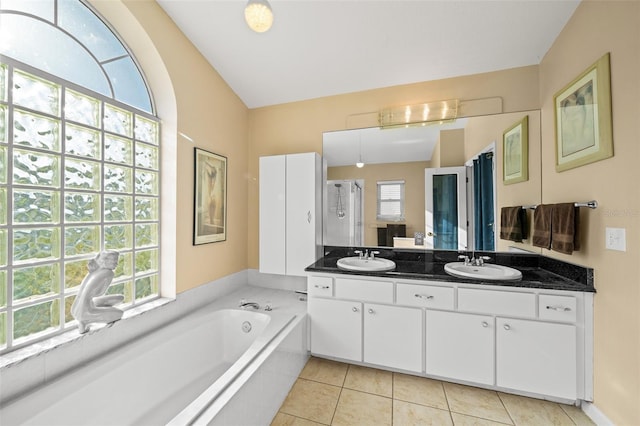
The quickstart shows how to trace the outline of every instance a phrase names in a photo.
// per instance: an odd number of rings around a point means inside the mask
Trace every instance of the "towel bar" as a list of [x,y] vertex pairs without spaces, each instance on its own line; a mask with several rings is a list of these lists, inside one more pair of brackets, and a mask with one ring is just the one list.
[[[591,200],[593,201],[583,202],[578,202],[574,203],[575,207],[587,207],[593,209],[597,208],[598,204],[596,200]],[[522,206],[522,208],[527,209],[534,209],[538,206],[536,205],[530,205],[526,206]]]

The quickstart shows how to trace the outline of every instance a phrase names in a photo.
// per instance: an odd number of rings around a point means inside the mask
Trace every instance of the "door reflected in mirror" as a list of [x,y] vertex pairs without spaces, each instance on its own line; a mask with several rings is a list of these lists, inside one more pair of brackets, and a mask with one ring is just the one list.
[[[464,118],[447,123],[413,127],[388,129],[372,128],[327,132],[323,133],[323,156],[327,166],[325,179],[323,223],[323,244],[334,246],[371,246],[422,248],[437,248],[457,250],[476,248],[486,250],[506,251],[515,248],[539,253],[540,249],[533,247],[527,239],[520,244],[499,239],[500,207],[537,204],[541,203],[540,128],[540,112],[536,110],[523,112]],[[516,184],[504,185],[502,181],[502,133],[525,115],[529,120],[529,180]],[[386,181],[404,181],[404,220],[396,222],[379,220],[377,213],[379,206],[377,190],[378,183]],[[437,178],[443,180],[435,186],[441,189],[434,212],[433,184],[429,185],[427,172],[451,167],[466,168],[466,176],[456,175],[464,185],[454,196],[449,189],[453,183],[452,178]],[[400,225],[406,236],[387,238],[387,225]],[[474,182],[484,181],[484,192],[474,186]],[[484,173],[479,173],[479,162],[483,162]],[[355,166],[358,162],[365,163],[362,167]],[[465,193],[464,201],[459,197]],[[438,233],[444,239],[438,240]]]

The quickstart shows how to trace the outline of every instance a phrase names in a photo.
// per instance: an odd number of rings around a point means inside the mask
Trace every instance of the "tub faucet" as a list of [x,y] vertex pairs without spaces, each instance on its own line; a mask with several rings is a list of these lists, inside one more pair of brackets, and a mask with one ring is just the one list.
[[239,307],[244,309],[250,307],[251,307],[257,310],[261,308],[260,307],[258,303],[254,302],[249,302],[241,301]]

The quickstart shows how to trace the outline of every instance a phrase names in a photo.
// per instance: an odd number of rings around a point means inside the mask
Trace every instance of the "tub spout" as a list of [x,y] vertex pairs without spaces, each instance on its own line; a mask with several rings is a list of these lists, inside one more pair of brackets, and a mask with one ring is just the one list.
[[261,308],[260,307],[258,303],[254,302],[244,302],[244,301],[240,303],[239,307],[244,309],[250,307],[257,310]]

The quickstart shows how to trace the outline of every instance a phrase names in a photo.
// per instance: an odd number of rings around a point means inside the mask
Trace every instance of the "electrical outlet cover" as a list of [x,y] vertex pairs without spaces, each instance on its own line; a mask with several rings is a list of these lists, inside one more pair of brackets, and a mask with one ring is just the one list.
[[606,230],[605,241],[605,245],[606,249],[613,250],[622,251],[626,251],[626,232],[625,228],[611,228],[607,227]]

